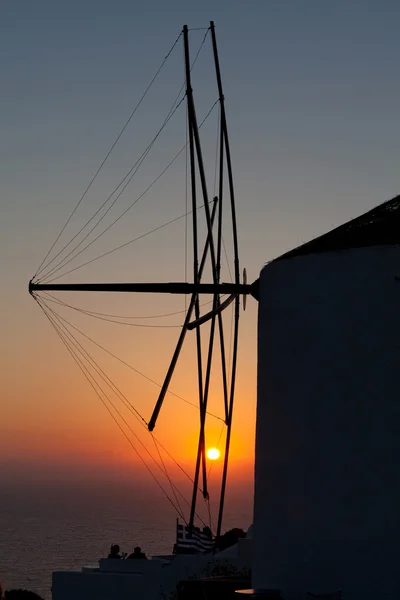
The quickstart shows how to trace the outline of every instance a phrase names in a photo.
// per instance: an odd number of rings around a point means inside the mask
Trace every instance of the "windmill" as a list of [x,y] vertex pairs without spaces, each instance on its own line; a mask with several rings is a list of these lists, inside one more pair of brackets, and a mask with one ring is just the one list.
[[[167,372],[151,417],[147,424],[149,432],[154,430],[188,331],[194,330],[196,338],[200,424],[189,523],[190,532],[194,523],[200,476],[202,476],[202,491],[204,499],[208,500],[205,433],[205,426],[215,339],[218,334],[221,354],[221,360],[226,437],[216,536],[221,534],[229,456],[235,389],[239,332],[240,300],[242,295],[244,308],[247,294],[257,298],[257,283],[248,285],[245,269],[241,280],[240,274],[234,186],[225,105],[214,24],[211,20],[208,30],[211,35],[220,113],[219,127],[218,194],[210,201],[207,184],[192,84],[189,42],[189,28],[185,25],[182,32],[184,51],[185,79],[187,111],[188,141],[190,160],[190,174],[193,241],[193,276],[191,282],[140,283],[136,282],[112,283],[44,283],[34,277],[29,283],[29,291],[33,296],[40,292],[61,291],[169,294],[190,294],[190,300],[180,334]],[[228,187],[228,203],[231,221],[233,248],[233,281],[229,283],[221,282],[221,259],[223,248],[222,226],[225,189],[224,185],[225,169],[227,173]],[[222,312],[234,302],[234,324],[231,366],[228,374]],[[199,205],[197,179],[199,183],[206,221],[207,234],[202,249],[199,241],[197,216]],[[201,316],[199,299],[202,294],[212,294],[212,309]],[[204,371],[201,326],[208,322],[210,326]],[[211,264],[212,281],[207,283],[201,281],[207,259]],[[218,224],[216,233],[214,227],[216,220]]]

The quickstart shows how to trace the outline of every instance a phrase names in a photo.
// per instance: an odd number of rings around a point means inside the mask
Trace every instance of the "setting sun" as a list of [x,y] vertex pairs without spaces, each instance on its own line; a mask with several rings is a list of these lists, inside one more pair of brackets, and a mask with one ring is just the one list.
[[216,448],[210,448],[207,452],[207,457],[211,460],[217,460],[220,456],[220,451]]

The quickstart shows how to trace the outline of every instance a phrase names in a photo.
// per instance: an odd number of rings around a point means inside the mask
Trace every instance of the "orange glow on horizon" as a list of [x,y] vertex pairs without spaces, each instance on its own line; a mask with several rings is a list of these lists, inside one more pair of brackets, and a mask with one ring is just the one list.
[[[175,329],[139,329],[132,337],[132,329],[117,329],[114,324],[74,315],[74,321],[83,332],[122,359],[126,365],[114,359],[82,337],[85,347],[132,406],[126,405],[109,387],[103,386],[120,415],[108,404],[126,436],[122,432],[46,321],[35,303],[26,303],[30,327],[29,331],[15,330],[2,364],[7,367],[8,379],[3,386],[8,403],[0,424],[0,473],[8,472],[23,479],[28,471],[53,474],[58,478],[81,473],[101,477],[122,477],[147,480],[150,476],[138,453],[157,476],[163,475],[145,448],[160,462],[157,450],[146,428],[131,408],[136,409],[147,423],[156,403],[159,387],[152,382],[163,382],[178,335]],[[174,482],[179,483],[186,478],[174,461],[193,477],[199,438],[198,386],[195,337],[187,335],[186,345],[175,371],[170,387],[171,393],[166,396],[154,433],[163,459]],[[256,361],[251,358],[255,347],[250,346],[245,329],[241,339],[229,460],[229,485],[239,483],[253,476],[256,379],[255,374]],[[226,437],[223,394],[217,354],[210,388],[205,436],[207,449],[220,448],[220,456],[224,456]],[[177,307],[172,302],[161,309],[152,298],[96,298],[71,297],[71,304],[105,313],[109,311],[124,315],[168,311]],[[216,485],[221,476],[223,460],[212,460],[211,483]],[[25,377],[16,376],[9,362],[13,356],[17,358]],[[41,344],[32,352],[40,336]],[[141,377],[137,371],[151,378]],[[66,316],[71,319],[69,312],[65,309]]]

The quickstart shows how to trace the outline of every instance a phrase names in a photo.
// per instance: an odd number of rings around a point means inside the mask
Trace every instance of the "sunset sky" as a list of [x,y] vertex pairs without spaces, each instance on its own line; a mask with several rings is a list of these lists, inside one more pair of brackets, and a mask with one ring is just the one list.
[[[129,115],[186,22],[192,28],[208,27],[210,19],[215,20],[226,103],[236,189],[241,268],[246,266],[249,281],[255,280],[266,261],[399,194],[400,96],[398,27],[400,6],[396,0],[337,2],[261,0],[177,1],[29,1],[3,2],[0,23],[0,154],[1,367],[0,472],[1,478],[98,476],[147,477],[145,469],[72,360],[36,302],[28,295],[28,284]],[[163,71],[67,229],[58,250],[71,239],[130,168],[153,137],[183,82],[182,40],[178,42]],[[185,219],[69,275],[61,281],[183,281],[185,277]],[[184,315],[132,323],[175,325],[163,329],[115,325],[66,310],[59,312],[107,349],[156,382],[162,383]],[[241,320],[237,392],[231,460],[231,483],[252,479],[256,397],[257,303],[251,298]],[[185,213],[185,152],[131,212],[75,262],[79,264]],[[154,434],[184,467],[192,471],[198,423],[196,410],[176,397],[168,395]],[[141,169],[115,207],[115,217],[147,187],[186,142],[185,107],[181,105]],[[185,310],[185,298],[72,294],[56,297],[87,310],[129,316],[157,315]],[[145,418],[150,418],[158,387],[92,346],[93,355]],[[210,43],[208,38],[192,74],[199,122],[217,98]],[[196,403],[196,369],[193,332],[170,387],[176,394]],[[213,191],[217,116],[215,110],[202,131],[210,195]],[[221,420],[209,419],[208,446],[216,446],[221,434]],[[211,395],[210,411],[222,416],[220,386]],[[154,443],[137,421],[131,425],[154,453]],[[204,37],[204,31],[192,31],[192,58]],[[224,233],[230,258],[232,246],[228,227]],[[229,348],[231,308],[226,315]],[[221,460],[212,467],[215,478],[221,467]],[[187,272],[190,281],[191,264],[189,256]]]

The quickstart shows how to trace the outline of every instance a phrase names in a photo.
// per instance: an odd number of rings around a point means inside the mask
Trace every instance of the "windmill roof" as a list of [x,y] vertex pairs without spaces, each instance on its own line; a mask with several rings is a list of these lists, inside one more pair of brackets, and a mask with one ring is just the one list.
[[277,260],[315,253],[337,251],[346,249],[385,245],[400,245],[400,194],[394,198],[381,204],[360,216],[355,218],[323,235],[308,242],[280,256]]

